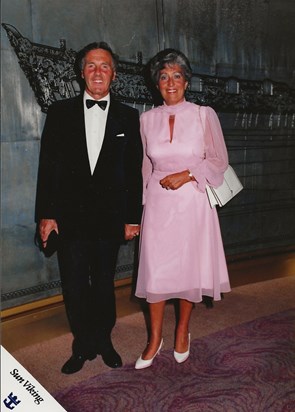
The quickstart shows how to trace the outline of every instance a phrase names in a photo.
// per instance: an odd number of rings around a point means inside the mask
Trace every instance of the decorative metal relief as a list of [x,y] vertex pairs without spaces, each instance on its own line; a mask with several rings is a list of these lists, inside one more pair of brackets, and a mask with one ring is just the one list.
[[79,93],[79,86],[76,81],[76,77],[73,67],[76,55],[75,51],[71,49],[66,49],[64,40],[60,40],[60,48],[51,47],[31,42],[20,34],[13,26],[3,23],[2,25],[6,31],[10,42],[18,58],[20,66],[27,78],[35,94],[37,101],[43,112],[47,112],[48,106],[57,100],[71,97]]
[[[234,78],[227,78],[197,74],[193,74],[189,91],[186,96],[188,100],[204,105],[211,105],[216,111],[239,113],[279,115],[290,115],[294,119],[295,107],[295,91],[286,84],[269,80],[259,81]],[[21,35],[16,28],[11,25],[3,23],[2,25],[6,31],[10,42],[18,58],[19,63],[27,78],[34,92],[42,111],[46,112],[50,104],[57,100],[72,97],[80,93],[79,87],[74,70],[74,63],[76,55],[76,51],[66,48],[66,41],[61,39],[59,48],[33,43]],[[138,63],[124,62],[119,62],[116,80],[112,83],[112,91],[116,98],[122,101],[137,104],[153,104],[153,96],[151,91],[147,86],[145,79],[141,53],[138,52]]]
[[[67,98],[73,97],[80,93],[80,87],[77,81],[74,69],[74,64],[77,52],[71,49],[66,49],[66,43],[64,39],[60,40],[60,48],[33,43],[21,35],[16,28],[11,25],[3,23],[2,25],[6,31],[10,42],[18,58],[20,66],[27,78],[35,94],[37,101],[40,106],[42,111],[46,113],[48,108],[54,101]],[[112,86],[112,92],[120,101],[144,103],[148,102],[152,103],[152,97],[145,84],[143,75],[141,73],[144,65],[140,64],[119,62],[117,77]]]

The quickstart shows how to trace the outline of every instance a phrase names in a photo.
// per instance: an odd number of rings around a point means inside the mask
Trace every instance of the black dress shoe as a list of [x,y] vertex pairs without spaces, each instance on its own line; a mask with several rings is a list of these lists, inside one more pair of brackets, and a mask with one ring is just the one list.
[[70,359],[64,364],[61,370],[62,373],[67,374],[72,374],[77,372],[82,369],[83,366],[86,360],[93,360],[96,356],[89,357],[85,357],[80,355],[72,355]]
[[100,351],[100,353],[105,364],[110,367],[113,368],[117,368],[122,366],[122,360],[120,356],[115,350],[113,347],[114,346],[108,346],[108,347]]

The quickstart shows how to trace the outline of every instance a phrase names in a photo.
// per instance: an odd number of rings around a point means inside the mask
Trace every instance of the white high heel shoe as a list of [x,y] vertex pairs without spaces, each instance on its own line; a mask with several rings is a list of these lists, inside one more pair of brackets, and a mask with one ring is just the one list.
[[163,345],[163,337],[158,348],[154,356],[150,359],[146,360],[142,359],[142,355],[138,358],[135,364],[135,369],[142,369],[147,368],[151,366],[155,357],[159,354],[160,354],[161,349]]
[[176,352],[174,349],[174,356],[175,360],[179,363],[183,363],[184,362],[188,359],[190,352],[190,332],[188,335],[188,350],[186,352],[182,353]]

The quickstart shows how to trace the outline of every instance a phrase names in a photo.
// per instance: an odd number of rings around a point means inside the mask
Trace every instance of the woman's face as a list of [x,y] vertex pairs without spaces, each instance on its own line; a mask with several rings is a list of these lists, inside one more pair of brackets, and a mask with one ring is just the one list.
[[166,64],[164,68],[160,72],[158,84],[158,88],[164,100],[167,105],[174,105],[184,100],[184,96],[188,83],[185,79],[181,67],[177,64],[171,66]]

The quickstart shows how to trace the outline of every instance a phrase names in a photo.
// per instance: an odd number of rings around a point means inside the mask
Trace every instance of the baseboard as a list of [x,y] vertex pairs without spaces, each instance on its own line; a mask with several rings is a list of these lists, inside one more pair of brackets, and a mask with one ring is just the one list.
[[286,245],[288,246],[284,246],[269,248],[267,249],[255,250],[244,253],[237,254],[231,255],[226,255],[226,260],[228,264],[243,261],[247,261],[252,259],[256,259],[263,258],[269,256],[279,255],[289,253],[295,252],[295,245]]
[[[5,321],[19,315],[25,315],[33,313],[33,312],[58,306],[63,304],[63,296],[61,294],[42,299],[10,308],[4,309],[1,313],[1,320]],[[115,281],[115,288],[131,285],[132,281],[131,277]]]

